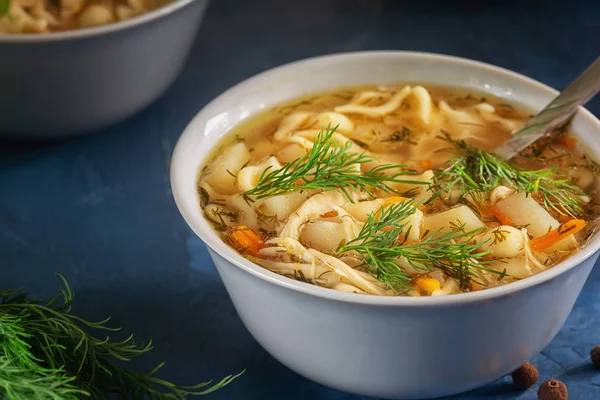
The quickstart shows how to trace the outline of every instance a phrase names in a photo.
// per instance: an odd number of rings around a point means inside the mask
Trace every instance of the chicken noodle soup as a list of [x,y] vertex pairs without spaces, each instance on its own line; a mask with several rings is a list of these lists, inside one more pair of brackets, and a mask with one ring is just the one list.
[[8,4],[7,10],[0,9],[0,33],[45,33],[75,29],[97,26],[128,19],[157,8],[169,2],[169,0],[0,0],[0,4]]
[[377,295],[437,296],[484,289],[516,281],[550,268],[581,248],[594,229],[597,166],[576,150],[577,144],[566,130],[547,143],[539,143],[510,164],[489,153],[523,125],[528,114],[500,100],[454,90],[401,85],[389,87],[366,87],[325,93],[285,104],[250,119],[232,131],[200,172],[198,184],[201,208],[222,238],[244,257],[272,271],[290,278],[341,291]]

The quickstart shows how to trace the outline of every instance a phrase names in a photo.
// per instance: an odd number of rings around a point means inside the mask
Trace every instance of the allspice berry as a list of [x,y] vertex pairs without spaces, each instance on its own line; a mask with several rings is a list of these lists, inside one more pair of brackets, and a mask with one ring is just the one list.
[[535,385],[538,380],[539,376],[538,369],[530,363],[526,363],[512,373],[513,384],[516,389],[521,390],[525,390]]
[[568,400],[568,392],[566,386],[561,381],[554,379],[550,379],[541,384],[538,390],[538,400]]
[[591,359],[595,368],[600,369],[600,345],[599,345],[595,347],[594,348],[590,353]]

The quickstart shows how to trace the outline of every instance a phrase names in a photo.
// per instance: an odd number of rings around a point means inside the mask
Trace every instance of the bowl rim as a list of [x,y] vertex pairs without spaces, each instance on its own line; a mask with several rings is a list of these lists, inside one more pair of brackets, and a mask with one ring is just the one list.
[[209,0],[173,0],[167,4],[129,19],[89,28],[82,28],[60,32],[56,32],[45,34],[0,34],[0,44],[9,43],[30,44],[90,38],[133,28],[140,25],[145,24],[173,13],[180,9],[185,7],[196,1],[205,1],[207,4]]
[[[538,81],[516,72],[490,64],[465,58],[436,53],[409,51],[384,51],[376,50],[338,53],[312,57],[289,63],[259,73],[233,86],[204,106],[187,125],[177,142],[172,156],[170,172],[171,190],[178,209],[188,225],[206,246],[235,267],[269,283],[304,294],[330,300],[354,304],[400,307],[404,306],[417,307],[446,306],[485,301],[509,295],[551,280],[582,263],[600,250],[600,236],[596,237],[577,253],[554,267],[518,281],[480,291],[441,296],[410,297],[406,296],[380,296],[342,292],[294,280],[275,273],[248,260],[237,253],[222,240],[210,226],[210,232],[194,222],[195,218],[191,216],[181,199],[192,194],[182,190],[179,182],[185,180],[184,175],[185,161],[182,156],[188,141],[202,132],[197,126],[202,123],[204,111],[210,109],[212,105],[220,103],[257,81],[264,82],[270,76],[290,70],[296,70],[308,64],[325,63],[334,59],[344,58],[348,61],[361,57],[412,57],[441,62],[448,61],[474,68],[484,69],[493,74],[501,74],[520,81],[526,86],[535,86],[553,96],[558,95],[558,91]],[[600,121],[589,111],[581,106],[577,114],[600,132]],[[203,158],[209,153],[209,149],[204,151]],[[204,159],[199,159],[198,168]],[[203,216],[205,224],[210,225]]]

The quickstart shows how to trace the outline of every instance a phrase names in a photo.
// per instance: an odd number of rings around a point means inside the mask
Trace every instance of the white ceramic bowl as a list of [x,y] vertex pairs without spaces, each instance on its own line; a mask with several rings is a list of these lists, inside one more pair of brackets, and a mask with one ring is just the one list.
[[[508,373],[543,349],[561,328],[598,256],[600,240],[597,236],[583,250],[554,268],[516,283],[477,292],[441,297],[381,297],[343,293],[295,281],[275,274],[246,260],[221,241],[202,214],[196,189],[198,171],[209,151],[227,131],[253,114],[280,102],[312,92],[347,86],[376,83],[415,82],[464,87],[494,94],[537,110],[541,109],[557,94],[555,90],[524,76],[490,65],[448,56],[407,52],[366,52],[319,57],[286,65],[260,74],[230,89],[205,107],[186,128],[173,154],[171,177],[173,194],[182,215],[193,230],[206,244],[240,317],[253,336],[270,354],[297,373],[325,385],[353,393],[386,398],[417,399],[436,397],[462,392],[488,383]],[[572,124],[580,141],[589,147],[592,156],[598,157],[600,149],[594,139],[600,132],[600,122],[585,110],[580,110]]]
[[161,8],[125,21],[92,28],[43,35],[35,34],[0,34],[0,137],[48,137],[80,134],[103,128],[127,118],[153,101],[167,89],[180,72],[189,53],[209,0],[176,0]]

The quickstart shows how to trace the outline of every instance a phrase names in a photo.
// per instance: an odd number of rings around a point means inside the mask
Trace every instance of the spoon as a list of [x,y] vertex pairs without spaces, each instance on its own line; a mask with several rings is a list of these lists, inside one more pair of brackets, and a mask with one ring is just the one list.
[[494,151],[496,155],[507,161],[538,140],[549,135],[557,128],[568,121],[577,110],[579,106],[585,104],[600,91],[600,56],[574,81],[540,112],[529,120],[526,124],[524,128],[512,135],[510,139]]

